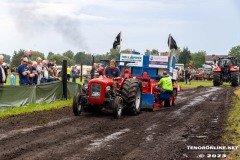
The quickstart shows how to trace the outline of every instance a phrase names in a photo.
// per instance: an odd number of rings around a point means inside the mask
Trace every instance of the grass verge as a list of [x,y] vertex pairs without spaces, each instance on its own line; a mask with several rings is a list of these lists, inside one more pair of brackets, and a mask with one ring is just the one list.
[[50,103],[46,103],[34,104],[27,106],[23,106],[19,107],[11,108],[4,110],[0,111],[0,118],[22,114],[30,113],[34,112],[39,111],[49,110],[62,108],[62,107],[71,105],[72,103],[72,99],[68,99],[68,100],[57,101]]
[[[192,81],[191,80],[190,84],[186,84],[185,82],[179,82],[175,84],[178,85],[182,86],[182,89],[189,89],[196,88],[201,86],[206,87],[212,87],[213,85],[213,81],[194,81],[196,80]],[[222,87],[223,86],[230,86],[230,84],[228,83],[223,83]]]
[[226,132],[224,136],[224,142],[227,144],[231,145],[238,146],[238,149],[236,150],[231,151],[227,156],[227,160],[240,160],[240,88],[239,86],[235,92],[234,92],[236,96],[233,100],[234,101],[233,106],[233,107],[230,111],[228,115],[227,123],[226,128]]

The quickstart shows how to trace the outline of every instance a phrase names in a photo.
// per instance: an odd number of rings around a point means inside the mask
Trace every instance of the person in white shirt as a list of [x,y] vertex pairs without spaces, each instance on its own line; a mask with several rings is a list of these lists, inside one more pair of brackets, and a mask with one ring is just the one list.
[[0,55],[0,86],[1,86],[5,85],[3,84],[6,83],[6,75],[5,71],[3,67],[4,58],[3,55]]

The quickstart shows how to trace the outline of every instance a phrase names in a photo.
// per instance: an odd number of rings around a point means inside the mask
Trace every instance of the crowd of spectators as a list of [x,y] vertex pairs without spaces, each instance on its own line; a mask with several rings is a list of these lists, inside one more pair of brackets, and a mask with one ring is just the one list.
[[[19,85],[37,85],[42,83],[46,83],[59,80],[58,75],[56,64],[56,60],[52,59],[50,62],[47,60],[43,60],[39,57],[38,57],[34,60],[32,56],[33,55],[33,51],[25,51],[23,56],[21,57],[20,64],[18,67],[14,66],[11,68],[10,83],[12,86],[16,85],[16,73],[18,73],[19,79]],[[4,58],[1,54],[0,57],[0,86],[4,85],[6,82],[8,75],[8,71],[9,67],[4,62]]]

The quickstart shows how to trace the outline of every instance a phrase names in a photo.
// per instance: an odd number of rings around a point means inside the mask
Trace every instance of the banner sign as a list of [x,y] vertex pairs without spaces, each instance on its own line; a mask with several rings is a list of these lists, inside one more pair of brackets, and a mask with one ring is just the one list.
[[158,68],[168,68],[168,56],[156,56],[150,55],[149,58],[149,67]]
[[[142,67],[143,65],[143,55],[131,54],[120,54],[120,60],[123,61],[131,61],[135,63],[128,63],[127,66],[133,66]],[[122,62],[120,62],[120,65],[122,66],[125,64]]]

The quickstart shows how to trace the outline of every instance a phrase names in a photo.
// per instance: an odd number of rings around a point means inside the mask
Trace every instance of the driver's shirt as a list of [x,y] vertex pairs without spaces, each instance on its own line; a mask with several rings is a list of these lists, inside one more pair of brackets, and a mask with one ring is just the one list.
[[114,68],[107,67],[105,70],[105,73],[106,77],[110,78],[119,77],[120,75],[120,70],[117,68],[116,67]]

